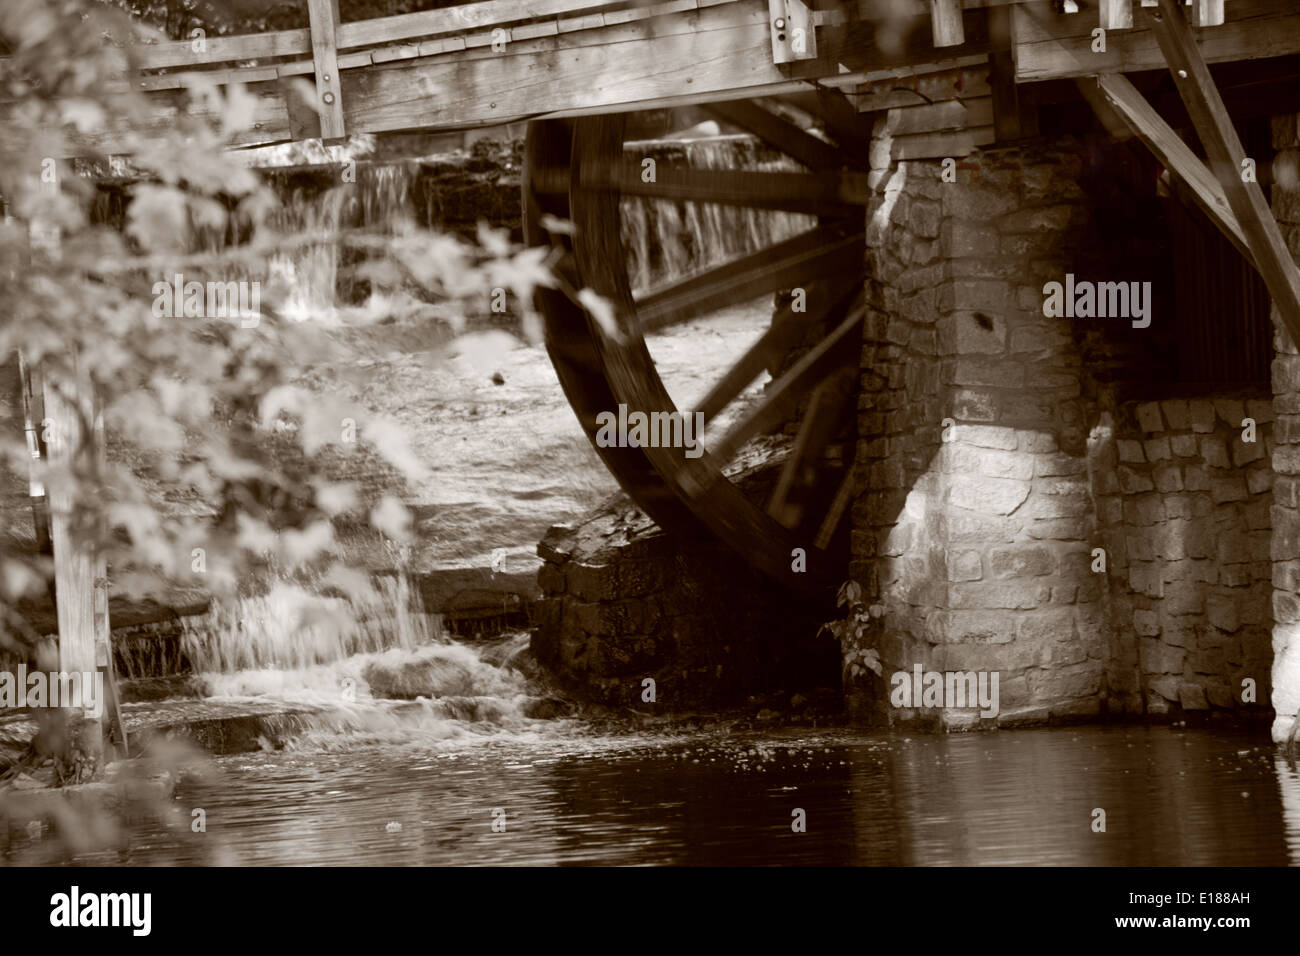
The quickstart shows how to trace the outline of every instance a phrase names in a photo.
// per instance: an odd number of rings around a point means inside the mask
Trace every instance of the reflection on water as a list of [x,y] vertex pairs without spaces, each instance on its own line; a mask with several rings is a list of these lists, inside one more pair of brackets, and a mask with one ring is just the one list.
[[[533,727],[449,750],[424,743],[340,745],[219,759],[208,782],[186,782],[175,795],[186,822],[193,807],[206,810],[207,834],[139,822],[127,850],[78,858],[85,863],[375,864],[996,865],[1012,864],[1147,865],[1284,865],[1300,863],[1300,776],[1257,736],[1166,728],[1067,728],[965,735],[912,737],[804,730],[734,736],[593,736],[575,721],[534,721]],[[1093,808],[1106,809],[1106,833],[1092,833]],[[806,811],[807,833],[791,832],[792,811]],[[493,832],[493,810],[505,810],[506,832]]]

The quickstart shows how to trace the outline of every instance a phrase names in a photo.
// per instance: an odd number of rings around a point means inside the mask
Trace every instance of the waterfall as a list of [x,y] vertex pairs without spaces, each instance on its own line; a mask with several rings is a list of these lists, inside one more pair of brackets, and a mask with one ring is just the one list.
[[396,648],[409,651],[442,640],[440,621],[425,611],[420,595],[405,575],[379,575],[374,579],[370,595],[348,598],[329,596],[287,580],[274,580],[265,594],[214,603],[205,615],[183,619],[182,646],[196,674],[220,674],[252,669],[300,670],[362,654]]

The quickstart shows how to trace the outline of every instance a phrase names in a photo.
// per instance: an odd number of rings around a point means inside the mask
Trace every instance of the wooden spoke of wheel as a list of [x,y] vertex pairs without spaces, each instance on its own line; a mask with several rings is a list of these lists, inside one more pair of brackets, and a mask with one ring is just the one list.
[[816,171],[839,170],[845,165],[844,153],[781,116],[750,100],[736,100],[707,105],[705,109],[720,119],[750,132],[771,146],[783,152],[810,169]]
[[861,278],[856,273],[847,272],[808,284],[805,304],[811,306],[806,312],[793,311],[793,303],[787,303],[774,318],[770,327],[727,371],[709,391],[693,408],[703,413],[706,421],[712,420],[764,371],[775,368],[779,361],[802,341],[809,329],[819,325],[850,296],[860,290]]
[[664,200],[704,202],[830,217],[859,217],[872,196],[867,174],[859,172],[774,172],[676,168],[664,163],[656,164],[653,181],[644,181],[643,169],[620,158],[582,167],[576,187],[585,190],[614,191],[622,195]]
[[859,331],[865,309],[859,305],[824,339],[813,348],[764,392],[761,400],[730,427],[720,440],[708,443],[710,453],[717,459],[724,462],[730,461],[745,443],[778,424],[795,409],[799,400],[824,379],[848,362],[856,364],[860,339],[854,334]]
[[636,309],[643,331],[651,331],[670,322],[692,318],[711,312],[724,305],[732,304],[793,287],[822,277],[860,268],[864,236],[860,231],[843,236],[843,230],[828,226],[819,226],[776,244],[648,293],[636,300]]
[[788,528],[801,522],[806,502],[803,495],[816,486],[816,464],[828,445],[843,428],[847,412],[852,409],[857,375],[856,365],[848,365],[817,384],[812,393],[792,449],[783,467],[767,506],[767,513]]

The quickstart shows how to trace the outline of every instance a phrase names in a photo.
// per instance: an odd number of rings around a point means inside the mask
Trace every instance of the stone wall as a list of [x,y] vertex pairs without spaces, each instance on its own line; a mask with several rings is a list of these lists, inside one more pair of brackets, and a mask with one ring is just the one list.
[[[1273,599],[1274,624],[1273,632],[1272,703],[1275,713],[1273,739],[1283,740],[1296,731],[1300,701],[1300,355],[1291,337],[1283,328],[1275,308],[1274,315],[1276,356],[1272,370],[1275,422],[1272,464],[1275,476],[1272,517]],[[1276,118],[1273,125],[1275,153],[1274,166],[1273,210],[1293,253],[1300,249],[1300,136],[1296,114]]]
[[[1272,568],[1269,558],[1273,475],[1268,456],[1272,449],[1272,403],[1265,396],[1121,403],[1115,410],[1112,427],[1099,430],[1092,463],[1098,515],[1103,559],[1110,603],[1110,647],[1106,678],[1110,713],[1159,715],[1212,709],[1233,711],[1242,707],[1242,679],[1253,678],[1258,686],[1255,710],[1266,707],[1270,650]],[[1255,422],[1253,434],[1242,429],[1247,416]]]
[[1086,214],[1078,185],[1079,145],[1065,142],[1042,148],[985,153],[958,166],[954,182],[944,182],[941,162],[887,163],[888,148],[872,149],[879,195],[869,212],[868,301],[859,425],[860,479],[853,516],[853,576],[883,612],[877,641],[886,679],[867,677],[848,696],[856,716],[892,721],[933,720],[952,728],[973,726],[980,720],[973,711],[895,709],[888,702],[888,676],[920,664],[925,670],[988,670],[1000,672],[1001,725],[1096,714],[1105,647],[1101,589],[1087,568],[1093,521],[1085,448],[1089,407],[1083,396],[1080,361],[1068,320],[1044,317],[1042,285],[1070,271]]
[[[817,632],[830,613],[824,608],[810,606],[775,588],[724,544],[708,536],[690,540],[667,535],[620,494],[574,527],[554,526],[537,548],[544,562],[537,579],[543,596],[536,607],[531,650],[562,690],[606,706],[664,713],[703,707],[744,705],[752,695],[771,698],[773,705],[788,706],[790,701],[836,698],[840,666],[838,647],[833,639]],[[645,700],[646,679],[654,680],[655,700]]]

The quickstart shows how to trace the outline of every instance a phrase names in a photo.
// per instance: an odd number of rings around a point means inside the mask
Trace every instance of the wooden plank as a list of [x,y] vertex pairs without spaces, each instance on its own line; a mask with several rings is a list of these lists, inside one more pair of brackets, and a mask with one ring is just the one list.
[[1108,31],[1112,30],[1131,29],[1134,24],[1131,0],[1099,0],[1099,24],[1102,29]]
[[696,0],[670,0],[670,2],[656,4],[648,6],[635,6],[620,10],[607,11],[601,15],[605,25],[613,25],[654,16],[660,16],[688,11],[697,9]]
[[888,111],[884,130],[897,136],[921,133],[989,126],[994,122],[993,100],[990,95],[976,98],[955,100],[927,105],[911,106]]
[[[1198,204],[1216,226],[1250,262],[1254,263],[1254,256],[1220,183],[1193,151],[1164,120],[1127,78],[1121,75],[1104,75],[1096,78],[1095,84],[1118,119],[1147,146],[1164,167],[1185,181]],[[1081,87],[1092,83],[1086,79],[1079,81]],[[1109,121],[1102,115],[1103,122]]]
[[965,156],[983,146],[996,142],[996,134],[992,125],[958,130],[915,134],[895,137],[892,144],[891,156],[896,161],[943,158]]
[[962,0],[930,0],[933,45],[938,48],[961,45],[965,42],[965,35],[962,14]]
[[[486,0],[440,9],[339,24],[336,48],[343,50],[455,33],[558,15],[569,15],[618,5],[619,0]],[[238,36],[206,38],[203,51],[195,51],[190,40],[133,45],[129,47],[142,69],[159,69],[274,57],[306,55],[312,53],[310,29],[296,29]]]
[[[1012,16],[1017,82],[1162,69],[1166,66],[1157,41],[1146,23],[1138,22],[1134,29],[1106,36],[1106,52],[1092,52],[1093,41],[1084,17],[1055,14],[1047,0],[1034,0],[1012,7]],[[1300,52],[1300,10],[1288,0],[1233,0],[1228,21],[1200,35],[1201,55],[1209,62],[1266,58]]]
[[336,34],[338,23],[338,0],[307,0],[311,29],[312,48],[317,95],[320,100],[320,116],[321,136],[327,142],[344,138],[345,134],[341,79],[337,61]]
[[[1245,153],[1194,37],[1174,0],[1160,0],[1158,12],[1146,12],[1179,92],[1205,148],[1209,166],[1223,188],[1284,325],[1294,342],[1300,342],[1300,274],[1258,182],[1245,182],[1240,174]],[[1217,27],[1201,34],[1206,40],[1227,28]]]
[[496,56],[486,60],[419,60],[364,75],[363,81],[345,73],[344,84],[349,129],[373,131],[422,127],[451,128],[505,122],[539,114],[557,115],[572,110],[594,111],[657,100],[684,102],[709,98],[712,94],[748,88],[760,96],[765,85],[784,86],[799,78],[797,71],[818,75],[817,65],[793,64],[782,69],[773,64],[765,8],[737,2],[700,10],[696,14],[666,20],[657,32],[638,29],[621,42],[575,44],[571,49]]
[[[618,109],[647,108],[788,93],[809,87],[803,80],[838,74],[838,66],[824,59],[777,67],[772,61],[765,5],[731,2],[683,15],[513,43],[505,54],[469,49],[454,57],[417,58],[342,72],[342,97],[346,129],[355,133],[429,128],[447,130],[504,123],[543,116],[580,115]],[[125,152],[147,147],[151,139],[168,135],[182,116],[218,120],[174,91],[151,94],[152,115],[128,129],[114,129],[68,138],[78,149]],[[233,138],[236,146],[290,140],[293,126],[278,81],[252,84],[247,89],[253,100],[250,127]],[[835,111],[836,135],[850,149],[865,149],[866,132],[853,105],[839,91],[823,90]],[[873,48],[868,36],[840,48],[865,58]],[[845,132],[858,141],[843,141]]]

